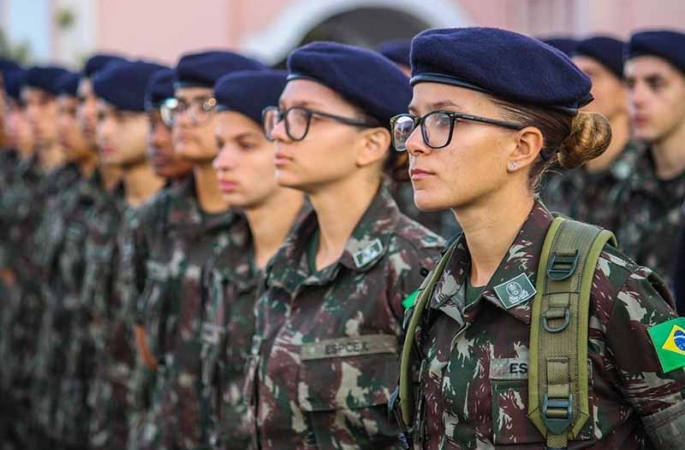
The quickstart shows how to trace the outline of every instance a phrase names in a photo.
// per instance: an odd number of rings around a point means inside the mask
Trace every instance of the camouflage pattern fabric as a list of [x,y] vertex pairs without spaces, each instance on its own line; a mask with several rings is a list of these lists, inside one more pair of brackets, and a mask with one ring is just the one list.
[[144,242],[141,246],[146,258],[145,262],[133,262],[138,267],[144,265],[147,272],[145,287],[138,303],[138,324],[145,332],[145,345],[159,363],[150,395],[150,406],[138,427],[136,448],[175,449],[198,449],[208,447],[207,425],[201,417],[200,389],[203,309],[202,272],[206,262],[228,243],[230,233],[237,216],[230,212],[208,215],[200,209],[194,186],[194,179],[191,177],[179,185],[167,190],[142,211],[139,220],[136,242]]
[[673,285],[672,277],[676,253],[673,249],[677,245],[681,219],[681,206],[685,200],[685,172],[670,180],[659,180],[656,175],[651,149],[648,149],[638,161],[634,174],[618,202],[617,209],[620,213],[616,234],[620,247],[625,254],[641,265],[648,266],[665,278],[669,286]]
[[126,207],[123,185],[119,184],[95,206],[90,217],[87,241],[85,246],[86,268],[83,284],[82,303],[88,312],[90,337],[94,351],[93,376],[88,389],[88,404],[91,414],[89,438],[91,449],[125,449],[128,441],[128,419],[130,408],[128,384],[133,364],[133,338],[127,325],[128,313],[119,293],[117,276],[120,268],[120,241],[128,214],[135,214]]
[[[546,232],[553,218],[541,203],[537,203],[489,283],[475,302],[465,305],[465,285],[470,269],[470,257],[463,237],[455,243],[456,248],[434,290],[414,339],[423,358],[417,361],[414,449],[483,449],[506,448],[545,449],[546,441],[528,418],[528,377],[529,339],[533,290],[513,303],[500,287],[525,277],[535,286],[537,268]],[[576,440],[569,443],[569,449],[633,449],[658,448],[650,443],[641,419],[659,412],[664,425],[682,428],[682,414],[668,412],[683,409],[685,389],[685,371],[681,369],[663,374],[655,348],[648,334],[649,328],[677,317],[669,305],[672,299],[661,279],[650,270],[639,266],[611,247],[606,247],[599,260],[593,283],[589,326],[590,404],[591,417]]]
[[545,205],[552,211],[557,212],[580,221],[597,225],[609,230],[615,230],[622,211],[617,207],[617,203],[629,180],[633,175],[638,160],[645,148],[634,142],[629,142],[621,154],[606,170],[595,173],[589,172],[582,167],[573,170],[549,171],[545,173],[545,179],[540,197]]
[[399,449],[398,430],[388,415],[387,404],[398,377],[398,352],[403,310],[401,302],[420,285],[424,273],[433,266],[443,242],[441,238],[401,214],[387,189],[381,188],[352,234],[340,259],[329,267],[311,273],[308,261],[310,243],[318,228],[314,211],[303,220],[269,264],[266,273],[266,290],[256,305],[256,326],[246,390],[256,424],[256,439],[260,449]]

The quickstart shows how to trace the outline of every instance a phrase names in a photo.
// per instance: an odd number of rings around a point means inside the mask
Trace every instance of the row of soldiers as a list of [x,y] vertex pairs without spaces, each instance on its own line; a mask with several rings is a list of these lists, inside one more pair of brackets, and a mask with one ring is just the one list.
[[[0,194],[0,272],[1,432],[7,448],[140,449],[263,448],[314,448],[330,436],[355,448],[394,448],[373,436],[385,434],[381,398],[396,375],[385,367],[383,349],[398,346],[377,336],[399,335],[402,316],[400,301],[416,290],[444,244],[459,228],[451,213],[422,213],[415,208],[402,153],[375,155],[373,136],[352,162],[342,159],[342,150],[316,133],[322,119],[362,128],[387,127],[390,117],[405,111],[411,99],[408,42],[391,42],[374,52],[331,44],[314,44],[295,50],[289,59],[289,75],[233,52],[217,51],[184,54],[173,68],[112,55],[95,55],[76,73],[57,67],[20,68],[8,60],[0,65],[4,86]],[[685,144],[685,54],[677,44],[655,43],[649,54],[654,61],[644,73],[624,61],[625,44],[613,38],[595,37],[579,42],[571,54],[575,63],[592,78],[594,102],[585,108],[603,113],[611,123],[614,141],[603,156],[576,170],[551,176],[543,182],[542,196],[553,210],[616,230],[621,245],[632,258],[670,276],[685,190],[685,168],[677,157]],[[292,372],[290,346],[328,327],[327,317],[344,317],[348,337],[369,326],[384,329],[371,340],[338,340],[324,348],[308,346],[301,372]],[[381,357],[359,365],[341,366],[339,377],[358,377],[343,399],[334,387],[317,384],[317,365],[327,352],[363,355],[368,347]],[[286,86],[295,91],[293,80],[315,80],[355,106],[334,115],[314,102],[284,103]],[[310,423],[298,415],[327,408],[344,411],[351,401],[366,405],[363,416],[331,417],[356,424]],[[297,161],[329,184],[351,186],[326,215],[324,183],[289,167]],[[275,159],[271,139],[299,142],[308,138],[323,148],[299,148],[303,156],[278,148]],[[355,218],[350,229],[343,229],[344,253],[324,251],[346,214]],[[389,298],[384,316],[374,316],[368,293]],[[404,212],[427,225],[433,232],[399,215],[393,195]],[[328,299],[317,315],[306,308],[319,297]],[[245,391],[246,370],[261,381]],[[357,430],[357,436],[340,438],[336,427]],[[276,326],[270,322],[283,307],[288,317]],[[283,386],[299,391],[297,408]],[[272,290],[261,298],[262,312],[253,313],[258,295]],[[295,430],[294,437],[281,438],[282,427]],[[684,42],[682,33],[673,33],[674,42]],[[367,369],[374,383],[363,380]],[[349,166],[352,175],[337,173]]]

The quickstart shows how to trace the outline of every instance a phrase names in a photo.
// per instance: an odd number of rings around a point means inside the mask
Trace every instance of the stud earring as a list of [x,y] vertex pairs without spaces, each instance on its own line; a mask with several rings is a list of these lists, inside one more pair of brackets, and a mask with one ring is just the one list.
[[508,166],[509,170],[515,170],[517,166],[518,165],[514,162],[510,162]]

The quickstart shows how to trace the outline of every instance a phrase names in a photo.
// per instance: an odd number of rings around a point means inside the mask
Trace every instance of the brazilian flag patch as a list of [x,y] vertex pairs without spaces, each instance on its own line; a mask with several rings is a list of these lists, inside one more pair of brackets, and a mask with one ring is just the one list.
[[402,301],[402,305],[404,309],[408,309],[414,306],[415,303],[419,293],[419,290],[416,290],[408,296]]
[[685,367],[685,318],[676,318],[655,326],[648,330],[662,367],[664,373],[666,373],[680,368]]

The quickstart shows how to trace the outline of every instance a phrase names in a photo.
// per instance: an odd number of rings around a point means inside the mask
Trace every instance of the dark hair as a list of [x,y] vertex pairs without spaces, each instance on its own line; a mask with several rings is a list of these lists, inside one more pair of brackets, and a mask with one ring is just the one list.
[[[385,161],[383,168],[383,171],[391,177],[393,181],[402,182],[410,180],[408,170],[409,161],[407,152],[396,152],[391,141],[389,148],[388,156]],[[390,129],[388,124],[383,124],[377,119],[369,115],[364,109],[357,105],[353,104],[356,111],[357,118],[368,123],[375,125],[380,128]]]
[[581,112],[573,117],[561,112],[541,107],[515,104],[493,97],[494,102],[504,110],[505,118],[519,124],[523,127],[531,126],[539,129],[543,135],[544,143],[538,159],[533,166],[530,172],[530,180],[532,188],[537,189],[542,175],[550,166],[557,164],[566,169],[572,169],[580,166],[586,162],[599,156],[606,150],[610,143],[612,134],[609,121],[602,114]]

